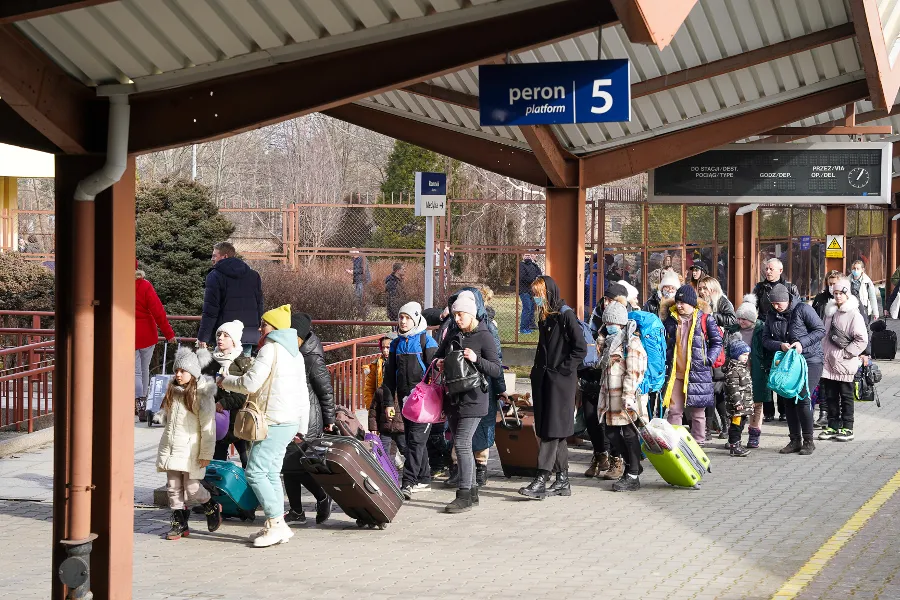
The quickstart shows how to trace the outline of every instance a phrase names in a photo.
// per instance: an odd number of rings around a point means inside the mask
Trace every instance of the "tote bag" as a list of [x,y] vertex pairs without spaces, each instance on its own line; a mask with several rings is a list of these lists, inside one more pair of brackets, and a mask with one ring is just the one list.
[[421,382],[417,384],[406,399],[401,412],[406,419],[418,423],[436,423],[444,421],[443,408],[444,394],[443,383],[438,376],[432,380],[428,377],[432,374],[434,362],[428,368]]
[[806,399],[810,397],[808,385],[808,368],[805,358],[794,347],[786,351],[778,351],[775,355],[769,377],[768,384],[770,389],[783,398],[794,399],[795,403],[802,399]]

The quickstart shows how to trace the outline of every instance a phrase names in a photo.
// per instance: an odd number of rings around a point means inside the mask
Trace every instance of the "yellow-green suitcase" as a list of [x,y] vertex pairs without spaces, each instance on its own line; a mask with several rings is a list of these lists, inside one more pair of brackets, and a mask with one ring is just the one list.
[[679,437],[678,447],[672,450],[663,450],[661,454],[651,453],[644,445],[643,449],[647,458],[666,482],[675,486],[690,488],[698,487],[704,474],[709,471],[710,461],[706,454],[686,429],[679,425],[672,425]]

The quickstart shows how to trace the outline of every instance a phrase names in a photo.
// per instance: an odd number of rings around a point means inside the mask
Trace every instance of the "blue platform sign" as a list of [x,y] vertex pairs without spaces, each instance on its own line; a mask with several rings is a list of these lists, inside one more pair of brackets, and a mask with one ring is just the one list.
[[446,173],[415,172],[415,199],[414,212],[416,216],[445,216],[446,211],[447,177]]
[[811,247],[811,236],[799,236],[799,251],[809,251]]
[[630,120],[630,68],[628,59],[610,59],[610,60],[520,64],[486,65],[479,66],[479,90],[480,122],[482,126],[560,124],[599,122],[621,122]]

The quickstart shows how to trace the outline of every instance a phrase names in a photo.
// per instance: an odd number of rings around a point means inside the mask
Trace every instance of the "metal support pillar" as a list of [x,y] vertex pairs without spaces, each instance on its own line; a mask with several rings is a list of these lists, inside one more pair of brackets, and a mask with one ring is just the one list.
[[900,214],[900,210],[888,210],[887,232],[888,237],[886,253],[887,257],[887,270],[885,275],[887,282],[887,293],[890,294],[893,289],[890,282],[891,277],[900,264],[900,239],[897,238],[900,233],[900,221],[896,220]]
[[846,265],[847,244],[846,229],[846,205],[828,205],[826,208],[825,227],[827,235],[840,235],[844,236],[844,258],[825,258],[825,267],[826,273],[832,270],[836,270],[845,273],[847,272]]
[[133,382],[129,377],[110,376],[133,371],[133,340],[120,332],[134,330],[135,287],[134,282],[135,246],[135,159],[131,157],[119,182],[96,197],[96,229],[107,233],[96,238],[96,298],[94,394],[94,421],[95,433],[93,447],[93,481],[96,486],[92,508],[92,530],[100,537],[95,541],[92,557],[93,573],[91,585],[96,597],[114,599],[131,597],[134,524],[133,496],[134,490],[134,433]]
[[0,250],[18,251],[18,214],[17,191],[17,177],[4,176],[0,178]]
[[425,281],[424,298],[424,309],[434,308],[434,297],[435,279],[434,275],[435,259],[435,216],[425,216],[425,254],[424,277]]
[[584,317],[584,276],[586,192],[584,188],[547,188],[546,207],[546,272],[555,280],[566,303],[575,309],[580,319]]
[[[74,190],[79,181],[103,165],[105,156],[56,156],[56,367],[54,375],[54,477],[52,599],[61,600],[67,596],[87,599],[88,585],[98,599],[131,598],[133,541],[133,404],[122,400],[131,398],[131,380],[112,375],[131,371],[133,360],[132,338],[120,334],[134,329],[134,160],[119,183],[97,195],[95,202],[74,202]],[[75,557],[90,566],[86,582],[68,590],[62,581],[79,582]]]

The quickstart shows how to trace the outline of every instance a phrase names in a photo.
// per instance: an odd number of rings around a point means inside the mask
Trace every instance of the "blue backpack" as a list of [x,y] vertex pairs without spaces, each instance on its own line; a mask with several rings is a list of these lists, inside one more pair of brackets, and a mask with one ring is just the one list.
[[[576,319],[579,325],[587,347],[587,353],[578,369],[591,369],[596,367],[599,362],[599,356],[596,345],[596,341],[589,325],[580,319]],[[563,305],[561,312],[569,311],[573,310],[567,305]]]
[[637,390],[642,394],[660,391],[665,383],[666,359],[666,351],[665,330],[661,320],[655,314],[644,311],[632,311],[628,313],[628,318],[636,323],[647,358],[647,368],[643,379]]
[[773,360],[768,382],[769,388],[783,398],[794,399],[795,403],[802,399],[806,399],[810,397],[808,385],[808,369],[806,359],[796,349],[792,348],[787,351],[777,351]]

